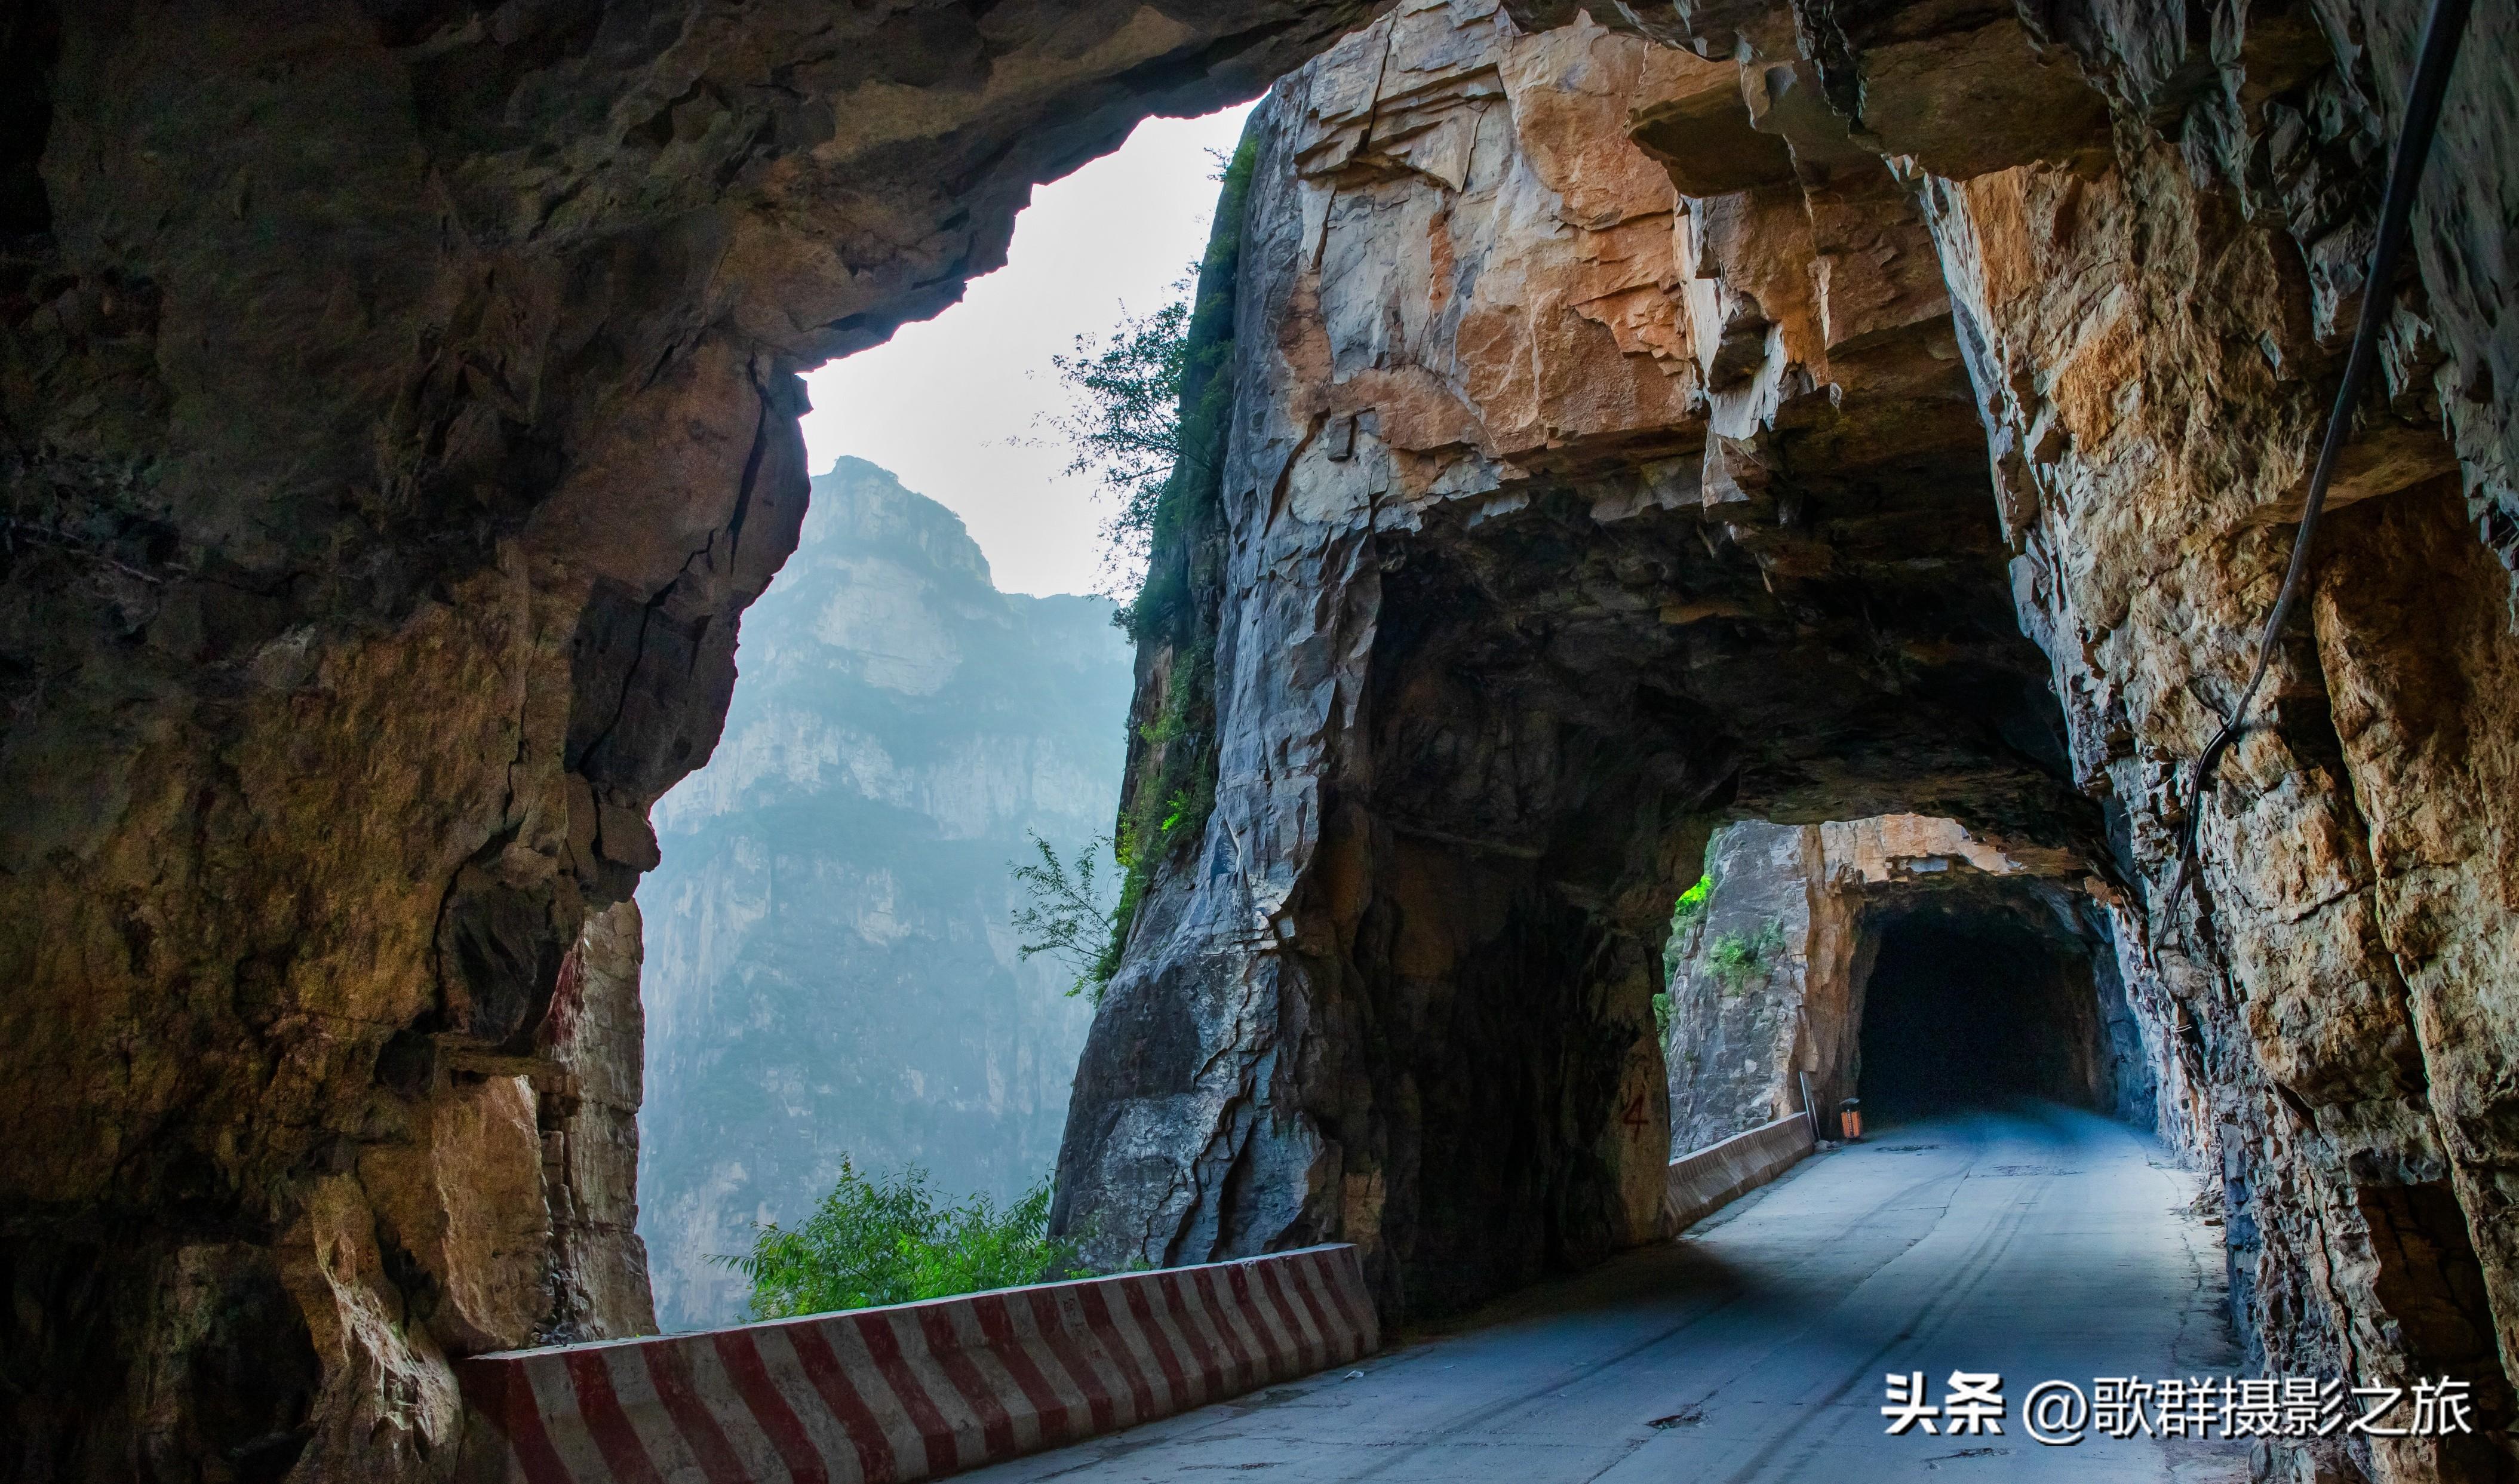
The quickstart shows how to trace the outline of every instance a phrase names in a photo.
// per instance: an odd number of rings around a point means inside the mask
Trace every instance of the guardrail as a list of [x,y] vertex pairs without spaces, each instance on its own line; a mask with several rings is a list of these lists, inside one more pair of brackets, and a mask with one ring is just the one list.
[[1805,1113],[1796,1113],[1671,1160],[1666,1175],[1663,1214],[1672,1232],[1679,1232],[1748,1192],[1772,1181],[1811,1152],[1816,1142],[1811,1120]]
[[471,1478],[520,1484],[768,1484],[772,1481],[859,1484],[932,1478],[1156,1419],[1364,1356],[1380,1346],[1380,1329],[1355,1247],[1343,1244],[1228,1262],[1047,1285],[683,1334],[490,1354],[458,1363],[467,1406],[494,1433],[469,1449]]

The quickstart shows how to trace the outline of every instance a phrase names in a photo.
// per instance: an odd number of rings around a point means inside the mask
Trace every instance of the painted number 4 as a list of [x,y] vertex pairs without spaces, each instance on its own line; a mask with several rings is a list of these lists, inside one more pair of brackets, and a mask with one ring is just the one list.
[[1621,1112],[1619,1120],[1639,1137],[1646,1133],[1648,1124],[1644,1094],[1640,1092],[1633,1097]]

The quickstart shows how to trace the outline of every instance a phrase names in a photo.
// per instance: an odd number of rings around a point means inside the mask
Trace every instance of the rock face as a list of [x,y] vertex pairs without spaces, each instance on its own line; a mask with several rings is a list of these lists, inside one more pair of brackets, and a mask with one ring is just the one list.
[[[2519,982],[2511,822],[2519,654],[2508,229],[2519,203],[2511,17],[2475,19],[2386,328],[2383,373],[2359,414],[2301,621],[2283,638],[2253,724],[2202,804],[2200,880],[2173,899],[2183,776],[2246,677],[2348,337],[2372,297],[2360,277],[2419,18],[2411,6],[2319,2],[2158,8],[1703,4],[1616,9],[1614,32],[1568,6],[1408,3],[1281,84],[1260,112],[1241,243],[1231,432],[1215,520],[1214,815],[1159,865],[1083,1061],[1061,1166],[1067,1210],[1096,1215],[1115,1254],[1169,1261],[1328,1238],[1363,1244],[1386,1305],[1434,1310],[1651,1233],[1641,1175],[1666,1146],[1649,1002],[1668,905],[1726,818],[1801,826],[1901,811],[1948,819],[2002,855],[2074,861],[2069,921],[2097,1007],[2076,1074],[2225,1176],[2236,1316],[2256,1372],[2469,1378],[2489,1435],[2443,1443],[2357,1438],[2269,1454],[2279,1477],[2487,1478],[2510,1472],[2508,1349],[2519,1329],[2510,986]],[[1880,917],[1883,944],[1997,928],[1946,900]],[[1680,1112],[1712,1127],[1776,1102],[1768,1080]],[[1183,670],[1162,646],[1141,660],[1143,709]],[[1778,1026],[1746,1025],[1767,1070],[1797,1055]]]
[[[1883,171],[1872,217],[1904,216],[1907,287],[1835,312],[1847,387],[1813,391],[1804,368],[1770,348],[1765,382],[1722,371],[1740,437],[1714,434],[1689,296],[1697,228],[1663,171],[1624,138],[1628,113],[1707,65],[1585,23],[1525,37],[1501,14],[1418,5],[1354,35],[1275,92],[1253,123],[1257,155],[1242,228],[1233,428],[1220,490],[1228,543],[1214,668],[1219,759],[1213,821],[1147,900],[1083,1064],[1062,1168],[1062,1199],[1101,1220],[1118,1255],[1172,1260],[1334,1233],[1360,1244],[1389,1303],[1438,1308],[1654,1235],[1668,1139],[1650,1008],[1669,907],[1720,811],[1854,813],[1900,800],[2066,842],[2099,840],[2097,814],[2069,790],[2043,660],[2013,621],[1967,385],[1922,226]],[[1809,488],[1779,486],[1755,419],[1786,383],[1824,461]]]
[[[2405,0],[2200,0],[2191,6],[1698,0],[1610,9],[1611,35],[1559,0],[1459,5],[1400,10],[1328,53],[1265,115],[1240,267],[1229,458],[1197,577],[1215,648],[1143,655],[1144,703],[1205,724],[1215,805],[1197,840],[1165,848],[1086,1061],[1062,1157],[1070,1200],[1135,1252],[1183,1257],[1341,1235],[1369,1245],[1386,1301],[1438,1307],[1639,1237],[1666,1129],[1649,1007],[1666,911],[1717,822],[1933,814],[2002,848],[2073,850],[2105,879],[2131,1004],[2161,1006],[2163,1129],[2225,1172],[2236,1297],[2254,1370],[2469,1376],[2499,1429],[2519,1297],[2513,563],[2519,561],[2519,16],[2479,6],[2415,220],[2414,253],[2306,606],[2251,730],[2203,805],[2200,889],[2169,900],[2177,773],[2241,681],[2345,334],[2375,300],[2360,269],[2419,17]],[[457,1456],[450,1352],[643,1323],[620,1200],[630,1015],[569,1009],[630,965],[620,908],[656,853],[644,812],[716,743],[739,614],[788,553],[804,507],[794,368],[875,340],[997,260],[1024,189],[1111,144],[1136,115],[1246,95],[1366,18],[1363,6],[1257,0],[1041,7],[620,4],[32,4],[0,15],[0,1037],[17,1094],[0,1105],[0,1425],[13,1477],[440,1477]],[[2500,1435],[2453,1446],[2360,1438],[2268,1461],[2292,1477],[2480,1478],[2509,1471]]]
[[797,1220],[830,1186],[845,1154],[862,1170],[922,1162],[945,1191],[1011,1198],[1049,1171],[1090,1009],[1053,959],[1019,960],[1009,919],[1019,896],[1007,863],[1030,856],[1029,831],[1070,855],[1102,830],[1117,802],[1130,685],[1129,651],[1105,599],[1000,594],[957,517],[859,459],[817,477],[801,545],[773,588],[747,615],[738,660],[745,672],[716,755],[655,808],[663,863],[644,880],[648,1086],[639,1188],[659,1315],[668,1330],[739,1321],[746,1288],[709,1255],[746,1250],[749,1219]]
[[590,974],[589,921],[624,902],[656,855],[646,809],[714,746],[730,687],[737,616],[788,555],[806,503],[795,369],[876,341],[999,262],[1028,188],[1116,145],[1139,116],[1245,98],[1362,18],[1361,5],[1275,0],[1036,7],[485,3],[100,6],[31,0],[0,15],[0,679],[8,700],[0,759],[0,1049],[19,1090],[0,1104],[0,1431],[5,1478],[441,1477],[455,1462],[460,1419],[447,1354],[648,1322],[625,1225],[627,1127],[600,1102],[635,1087],[636,1052],[572,1084],[555,1010]]

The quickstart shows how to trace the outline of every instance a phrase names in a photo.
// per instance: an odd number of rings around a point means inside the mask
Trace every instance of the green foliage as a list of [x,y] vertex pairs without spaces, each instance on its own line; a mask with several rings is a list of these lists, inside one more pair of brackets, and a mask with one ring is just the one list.
[[1114,837],[1114,854],[1126,872],[1106,945],[1095,967],[1094,997],[1118,970],[1136,912],[1158,863],[1201,839],[1215,803],[1215,767],[1212,740],[1214,718],[1212,641],[1193,645],[1172,667],[1156,720],[1139,728],[1141,746],[1132,767],[1129,792]]
[[[1144,580],[1118,617],[1145,654],[1168,655],[1157,716],[1138,726],[1112,851],[1125,872],[1106,945],[1091,974],[1096,994],[1119,968],[1131,927],[1159,865],[1195,847],[1213,811],[1216,781],[1215,641],[1224,548],[1221,479],[1231,414],[1234,314],[1243,213],[1256,161],[1257,143],[1248,132],[1224,167],[1215,221],[1172,361],[1159,360],[1152,339],[1132,364],[1143,371],[1171,369],[1176,375],[1171,462],[1160,482],[1139,478],[1111,532],[1117,560],[1129,560],[1135,550],[1115,544],[1143,536]],[[1117,416],[1136,417],[1142,405],[1086,390],[1087,397],[1104,396]],[[1150,475],[1152,454],[1135,465],[1106,459],[1095,467]],[[1146,431],[1136,447],[1157,450],[1161,439]]]
[[1256,160],[1257,141],[1247,132],[1225,168],[1210,240],[1197,270],[1196,284],[1179,350],[1174,462],[1145,525],[1148,556],[1145,580],[1123,621],[1141,642],[1150,638],[1182,638],[1182,621],[1193,617],[1193,592],[1214,587],[1221,545],[1221,479],[1231,414],[1233,336],[1242,221]]
[[1706,958],[1716,979],[1727,993],[1739,994],[1773,971],[1768,961],[1785,945],[1782,920],[1771,919],[1752,935],[1720,935],[1708,947]]
[[1195,642],[1179,655],[1168,678],[1162,707],[1154,722],[1140,729],[1148,760],[1156,764],[1149,778],[1133,791],[1128,829],[1135,847],[1131,859],[1159,858],[1163,851],[1194,839],[1203,831],[1214,801],[1215,773],[1211,737],[1214,727],[1214,645],[1212,639]]
[[1714,882],[1714,875],[1710,869],[1701,873],[1698,881],[1678,897],[1673,907],[1672,926],[1674,933],[1684,933],[1692,930],[1704,918]]
[[1676,979],[1680,963],[1694,948],[1704,922],[1716,875],[1711,866],[1709,846],[1709,863],[1701,869],[1699,879],[1675,900],[1670,920],[1670,929],[1661,951],[1665,979]]
[[1019,936],[1019,954],[1024,960],[1048,952],[1063,960],[1077,975],[1068,994],[1088,993],[1097,1001],[1110,973],[1102,968],[1112,935],[1113,912],[1104,906],[1095,858],[1105,841],[1093,841],[1066,861],[1036,832],[1027,831],[1039,858],[1036,861],[1012,865],[1011,875],[1027,892],[1030,903],[1015,910],[1011,920]]
[[1185,281],[1172,286],[1182,296],[1142,317],[1126,315],[1107,339],[1088,333],[1077,337],[1074,356],[1052,356],[1052,366],[1075,399],[1069,412],[1046,418],[1074,454],[1065,473],[1092,475],[1118,501],[1115,512],[1104,522],[1105,574],[1123,582],[1142,569],[1148,557],[1160,503],[1180,458],[1181,393],[1191,311]]
[[1666,990],[1654,995],[1651,1002],[1654,1017],[1659,1038],[1665,1041],[1669,1038],[1672,1017],[1672,1003],[1670,994]]
[[1074,398],[1069,412],[1045,419],[1072,449],[1068,474],[1090,474],[1117,499],[1117,510],[1104,522],[1105,571],[1126,587],[1127,576],[1142,573],[1119,622],[1143,640],[1187,602],[1193,582],[1189,549],[1214,533],[1233,387],[1229,372],[1241,223],[1257,148],[1247,135],[1216,177],[1222,184],[1210,243],[1191,275],[1173,285],[1177,297],[1146,315],[1124,315],[1109,336],[1079,335],[1072,355],[1051,357],[1053,368]]
[[838,1181],[811,1216],[791,1231],[773,1223],[756,1227],[751,1252],[716,1259],[743,1274],[751,1283],[750,1317],[765,1320],[932,1298],[1081,1276],[1085,1272],[1077,1243],[1047,1236],[1051,1184],[1046,1177],[1003,1210],[981,1195],[954,1205],[939,1203],[924,1170],[914,1165],[878,1179],[861,1175],[844,1157]]

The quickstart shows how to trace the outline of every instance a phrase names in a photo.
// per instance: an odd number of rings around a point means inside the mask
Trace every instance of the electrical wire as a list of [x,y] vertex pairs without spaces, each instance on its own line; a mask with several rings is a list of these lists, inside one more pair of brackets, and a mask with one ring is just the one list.
[[2259,637],[2253,670],[2224,724],[2196,759],[2188,793],[2179,864],[2166,903],[2172,926],[2198,864],[2202,800],[2218,761],[2239,736],[2252,701],[2268,673],[2279,633],[2297,599],[2308,567],[2313,540],[2336,464],[2349,438],[2361,391],[2377,357],[2378,341],[2394,305],[2396,277],[2414,200],[2435,135],[2451,72],[2463,37],[2472,0],[2434,0],[2426,23],[2402,127],[2389,171],[2364,289],[2364,301],[2341,382],[2329,415],[2285,576]]

